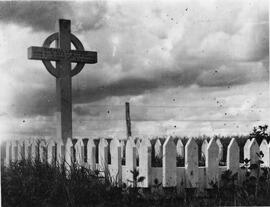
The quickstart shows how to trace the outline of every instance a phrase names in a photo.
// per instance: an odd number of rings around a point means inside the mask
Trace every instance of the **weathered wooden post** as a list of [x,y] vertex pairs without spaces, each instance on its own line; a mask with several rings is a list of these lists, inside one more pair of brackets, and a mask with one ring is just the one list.
[[127,102],[125,103],[126,117],[126,122],[127,134],[127,138],[131,137],[132,136],[131,131],[131,124],[130,111],[130,107],[129,102]]

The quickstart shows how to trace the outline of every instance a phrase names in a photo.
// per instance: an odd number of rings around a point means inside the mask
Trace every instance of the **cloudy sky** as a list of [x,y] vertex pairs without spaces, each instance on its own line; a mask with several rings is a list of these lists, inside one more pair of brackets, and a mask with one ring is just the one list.
[[73,136],[84,137],[112,136],[125,137],[125,102],[129,100],[131,109],[132,129],[133,136],[177,135],[181,136],[245,134],[249,133],[253,126],[260,124],[270,124],[269,117],[269,33],[268,4],[267,0],[234,0],[228,1],[214,0],[208,1],[189,0],[185,1],[110,1],[74,2],[0,2],[0,67],[1,71],[0,82],[0,123],[1,139],[32,136],[55,136],[55,79],[46,70],[41,61],[27,60],[27,47],[32,46],[41,46],[46,37],[56,31],[55,24],[60,17],[72,20],[72,32],[81,40],[86,50],[98,51],[98,63],[94,65],[86,65],[82,72],[73,78]]

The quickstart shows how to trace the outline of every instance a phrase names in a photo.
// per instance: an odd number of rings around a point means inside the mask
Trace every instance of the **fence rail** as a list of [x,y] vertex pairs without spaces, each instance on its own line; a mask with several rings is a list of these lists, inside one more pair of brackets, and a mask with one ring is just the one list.
[[[231,139],[226,151],[227,151],[224,165],[220,167],[220,162],[224,156],[224,147],[218,139],[212,138],[209,143],[205,139],[199,147],[194,138],[190,138],[184,146],[181,138],[175,141],[172,137],[168,137],[163,144],[158,138],[153,144],[153,140],[147,139],[135,139],[131,138],[127,140],[109,139],[101,139],[97,140],[85,138],[86,139],[68,139],[65,145],[62,141],[33,139],[9,141],[5,143],[5,147],[4,158],[6,167],[12,162],[24,159],[37,160],[51,164],[62,163],[64,162],[67,168],[74,163],[95,170],[108,171],[112,177],[119,183],[126,183],[132,185],[129,181],[134,179],[131,170],[138,169],[140,175],[145,177],[144,181],[140,183],[140,187],[147,188],[159,181],[165,187],[177,187],[178,189],[191,188],[207,189],[212,188],[211,183],[220,183],[221,175],[225,170],[230,170],[234,173],[238,172],[238,181],[241,182],[245,171],[240,168],[240,149],[235,138]],[[264,156],[261,158],[263,162],[262,167],[270,167],[270,146],[265,139],[259,146],[254,138],[251,140],[247,140],[244,147],[244,158],[250,159],[250,164],[254,163],[258,163],[259,158],[256,153],[263,152]],[[158,167],[153,167],[154,158],[159,159],[162,164]],[[199,159],[205,159],[205,166],[199,166]],[[182,166],[177,165],[177,159],[183,160]]]

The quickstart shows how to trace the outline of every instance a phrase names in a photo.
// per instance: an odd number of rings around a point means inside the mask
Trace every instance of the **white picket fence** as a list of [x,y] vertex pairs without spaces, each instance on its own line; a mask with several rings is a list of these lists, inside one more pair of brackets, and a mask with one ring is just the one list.
[[[145,180],[139,184],[140,187],[147,188],[154,184],[156,179],[162,183],[163,187],[176,187],[180,190],[186,188],[194,188],[203,189],[212,187],[210,181],[219,182],[222,172],[230,169],[233,173],[238,172],[238,179],[240,183],[243,178],[244,170],[240,169],[241,163],[239,163],[239,147],[234,137],[230,142],[227,149],[226,166],[219,166],[219,162],[223,155],[222,145],[220,141],[212,138],[209,143],[205,140],[201,147],[201,151],[205,159],[205,166],[202,167],[198,166],[198,146],[196,142],[193,138],[189,139],[185,146],[180,139],[175,143],[173,137],[168,137],[163,144],[157,139],[153,147],[149,139],[144,139],[140,140],[131,138],[126,141],[123,140],[113,139],[109,142],[105,139],[100,139],[97,146],[93,139],[68,139],[65,147],[62,142],[48,141],[39,141],[32,139],[6,142],[5,165],[9,165],[12,162],[23,159],[39,159],[43,162],[47,162],[53,165],[57,161],[61,163],[65,160],[66,166],[69,167],[73,162],[85,167],[102,170],[108,170],[111,177],[115,179],[118,183],[125,183],[132,185],[128,180],[133,180],[133,176],[130,170],[139,169],[139,176],[144,176]],[[253,139],[246,142],[244,148],[244,158],[251,159],[250,163],[256,163],[259,157],[255,154],[261,150],[264,154],[262,166],[270,167],[270,146],[265,139],[259,147],[256,141],[257,140]],[[162,167],[152,167],[151,163],[152,149],[154,150],[154,155],[158,157],[162,158]],[[176,156],[184,157],[185,163],[183,167],[176,167]],[[125,148],[125,165],[122,165],[122,159],[124,155]],[[137,166],[136,159],[139,159],[139,166]],[[110,163],[108,162],[110,153]],[[98,151],[98,156],[95,155]]]

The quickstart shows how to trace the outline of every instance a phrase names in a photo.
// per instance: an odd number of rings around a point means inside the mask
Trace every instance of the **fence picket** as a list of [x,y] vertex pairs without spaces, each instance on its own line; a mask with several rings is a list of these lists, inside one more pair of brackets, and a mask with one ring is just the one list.
[[74,147],[75,149],[76,163],[80,165],[84,165],[84,144],[82,139],[78,139]]
[[249,155],[248,156],[249,152],[249,146],[251,142],[250,138],[249,140],[248,138],[244,146],[244,159],[246,159]]
[[142,141],[138,138],[135,139],[136,153],[136,159],[139,159],[139,150],[141,142]]
[[121,158],[125,157],[126,144],[126,140],[122,140],[124,139],[120,140],[121,148]]
[[108,169],[108,143],[106,139],[105,138],[101,138],[99,144],[99,159],[98,157],[99,162],[99,166],[100,170],[101,170],[107,173]]
[[261,150],[263,154],[264,154],[262,158],[262,161],[265,163],[261,164],[266,167],[270,167],[270,143],[269,145],[265,139],[264,138],[260,146],[260,152]]
[[88,139],[87,146],[87,164],[89,165],[90,169],[95,170],[96,168],[96,146],[93,139],[89,138],[91,139]]
[[212,138],[209,143],[207,148],[206,155],[206,164],[205,162],[206,168],[206,177],[207,175],[206,184],[207,188],[211,188],[213,187],[212,184],[216,184],[214,183],[218,182],[219,170],[219,159],[218,161],[219,148],[215,140],[215,138]]
[[260,152],[260,149],[256,140],[254,139],[256,138],[253,138],[248,146],[247,151],[247,157],[245,158],[250,159],[250,164],[254,164],[258,162],[259,158],[257,154],[258,153]]
[[11,158],[12,162],[16,162],[18,159],[18,141],[17,140],[13,140],[11,144],[12,144]]
[[25,144],[23,139],[22,139],[18,141],[18,160],[24,160],[25,158]]
[[40,140],[36,139],[32,139],[31,150],[31,160],[34,161],[38,161],[39,159],[39,148]]
[[110,144],[111,162],[111,170],[110,172],[112,177],[119,186],[121,185],[122,179],[122,172],[121,155],[121,146],[119,140],[115,138],[114,140],[113,138]]
[[48,141],[47,150],[47,155],[48,163],[54,165],[56,164],[57,157],[56,152],[57,154],[56,149],[57,151],[57,145],[55,141],[51,139],[51,140]]
[[32,159],[32,140],[29,138],[24,141],[25,145],[25,159],[30,160]]
[[65,145],[65,164],[67,169],[71,169],[70,168],[74,162],[74,149],[73,144],[71,138],[68,138]]
[[12,154],[12,142],[10,141],[6,141],[6,150],[5,165],[8,166],[9,166],[11,162]]
[[134,172],[134,171],[136,168],[136,147],[133,140],[129,139],[128,138],[126,145],[126,152],[129,152],[127,153],[126,154],[126,172],[124,172],[125,174],[126,179],[125,182],[131,184],[129,185],[134,186],[133,178],[133,174],[132,175],[131,171]]
[[152,150],[151,144],[149,139],[146,138],[142,140],[141,145],[139,149],[139,175],[145,177],[145,178],[142,183],[142,187],[147,188],[150,186],[151,182],[151,148]]
[[199,176],[198,161],[198,146],[194,138],[190,138],[187,143],[185,147],[185,174],[186,180],[185,178],[186,188],[193,188],[198,187]]
[[163,146],[163,154],[162,158],[163,170],[163,187],[175,187],[177,183],[176,174],[176,147],[173,138],[170,136],[169,138],[168,136]]
[[45,163],[46,161],[47,163],[48,157],[48,144],[46,140],[41,140],[39,146],[39,151],[40,161]]
[[228,144],[227,155],[227,169],[230,170],[234,173],[238,172],[239,170],[239,147],[237,143],[235,138],[232,138],[229,145]]
[[56,143],[56,157],[57,161],[60,165],[64,163],[65,161],[66,151],[66,147],[62,140],[57,140]]

